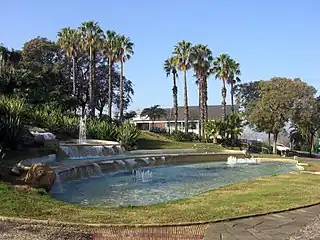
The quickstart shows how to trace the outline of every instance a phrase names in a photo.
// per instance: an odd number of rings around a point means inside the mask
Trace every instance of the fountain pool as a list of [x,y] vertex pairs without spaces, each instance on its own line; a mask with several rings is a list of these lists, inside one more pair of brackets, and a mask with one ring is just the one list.
[[121,170],[114,172],[110,172],[99,174],[99,177],[89,177],[63,183],[57,184],[52,189],[51,194],[57,199],[72,203],[93,206],[95,205],[109,207],[132,205],[137,206],[166,202],[172,200],[184,198],[198,194],[218,187],[243,181],[259,177],[296,171],[297,169],[294,163],[274,162],[269,162],[258,164],[234,164],[231,166],[224,162],[210,162],[208,163],[203,163],[183,165],[170,165],[141,167],[133,170]]

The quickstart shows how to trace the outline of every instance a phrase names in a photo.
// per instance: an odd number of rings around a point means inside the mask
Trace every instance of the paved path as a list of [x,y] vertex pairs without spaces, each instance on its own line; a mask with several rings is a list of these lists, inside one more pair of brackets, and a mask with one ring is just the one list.
[[121,240],[133,240],[137,239],[142,240],[165,240],[163,239],[172,240],[178,239],[189,240],[199,240],[203,239],[208,240],[320,240],[320,205],[287,212],[243,219],[206,225],[183,226],[173,227],[126,228],[128,229],[118,228],[91,228],[87,229],[62,226],[58,227],[27,223],[23,224],[0,221],[0,239],[3,240],[106,240]]
[[274,214],[263,216],[218,223],[209,225],[205,233],[205,239],[216,240],[283,240],[287,239],[294,240],[320,239],[320,222],[319,218],[320,210],[320,205],[310,207],[276,214]]

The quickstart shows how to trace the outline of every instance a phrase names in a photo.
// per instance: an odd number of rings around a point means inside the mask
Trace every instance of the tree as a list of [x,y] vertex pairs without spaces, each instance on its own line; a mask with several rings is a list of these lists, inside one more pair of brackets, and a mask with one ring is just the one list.
[[123,121],[124,105],[124,79],[123,81],[124,75],[124,63],[129,60],[134,53],[134,49],[133,51],[134,46],[133,42],[131,42],[130,38],[123,35],[122,34],[119,38],[118,47],[118,60],[120,63],[120,111],[120,121]]
[[259,98],[255,101],[250,103],[246,111],[246,117],[250,124],[255,126],[259,130],[268,132],[273,134],[274,138],[273,153],[277,153],[276,147],[278,136],[280,132],[288,121],[292,118],[292,114],[300,108],[303,102],[306,102],[312,95],[315,90],[299,79],[292,79],[275,77],[268,81],[261,81],[259,84]]
[[260,81],[252,81],[254,82],[244,83],[240,84],[235,86],[235,94],[237,101],[237,102],[241,108],[242,107],[245,110],[250,103],[255,102],[258,100],[260,96],[259,85],[262,82]]
[[173,56],[175,64],[178,70],[183,72],[184,74],[184,103],[185,111],[184,109],[185,119],[185,133],[188,133],[188,120],[189,116],[188,99],[187,77],[187,72],[191,67],[190,58],[190,54],[192,46],[192,44],[183,40],[183,41],[177,43],[174,47]]
[[164,69],[166,73],[167,77],[171,74],[172,74],[173,80],[173,89],[172,87],[173,99],[174,116],[175,126],[175,131],[179,130],[178,129],[178,96],[177,98],[178,90],[176,80],[178,77],[178,75],[176,67],[174,61],[173,57],[166,59],[164,65]]
[[107,30],[106,33],[106,40],[104,41],[103,48],[104,53],[108,60],[108,74],[109,78],[108,83],[108,114],[111,119],[112,116],[112,91],[113,93],[112,84],[112,73],[113,65],[117,58],[117,54],[119,50],[119,35],[114,31]]
[[293,125],[296,131],[292,132],[293,138],[294,137],[299,140],[299,134],[305,139],[307,140],[309,147],[310,156],[313,150],[314,143],[314,139],[316,134],[320,128],[320,99],[318,98],[311,98],[307,99],[304,100],[308,100],[303,103],[301,98],[301,103],[300,101],[301,106],[296,108],[293,114],[292,119]]
[[147,116],[153,122],[152,124],[154,125],[154,121],[159,118],[164,117],[167,115],[166,111],[164,109],[160,108],[160,105],[155,105],[148,108],[143,109],[140,115],[143,116]]
[[230,84],[230,88],[231,104],[231,112],[234,113],[234,102],[235,88],[235,84],[239,83],[240,82],[240,78],[239,77],[241,74],[240,68],[240,64],[234,60],[232,59],[230,59],[229,76],[227,80],[227,83]]
[[211,70],[212,73],[215,74],[215,78],[218,79],[220,79],[222,82],[222,88],[221,92],[222,96],[222,119],[225,120],[226,118],[226,96],[227,92],[226,85],[226,81],[229,79],[230,75],[230,66],[231,60],[229,55],[225,54],[221,54],[220,56],[216,58],[213,64],[213,68]]
[[97,52],[101,47],[102,40],[104,36],[103,33],[102,29],[99,27],[98,22],[90,21],[86,22],[83,22],[79,28],[81,32],[82,36],[81,42],[82,46],[83,49],[89,53],[90,68],[89,89],[89,102],[90,114],[91,116],[95,116],[95,99],[94,95],[95,77],[95,64],[96,54]]
[[58,43],[60,46],[65,52],[68,57],[72,59],[72,95],[75,96],[76,94],[76,79],[77,71],[76,67],[77,61],[77,55],[79,51],[80,38],[80,34],[78,30],[76,29],[72,29],[69,27],[65,28],[64,28],[59,32],[58,33]]
[[211,50],[206,46],[201,44],[199,44],[192,47],[190,55],[190,61],[195,73],[198,80],[199,96],[200,119],[199,124],[200,136],[204,136],[204,122],[208,121],[205,112],[207,112],[206,108],[207,104],[206,105],[207,99],[207,89],[206,91],[207,86],[206,81],[207,83],[208,74],[213,58]]

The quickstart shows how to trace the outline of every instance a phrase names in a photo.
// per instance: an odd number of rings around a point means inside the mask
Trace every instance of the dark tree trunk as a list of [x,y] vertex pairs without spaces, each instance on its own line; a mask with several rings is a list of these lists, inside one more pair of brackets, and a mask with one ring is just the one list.
[[178,92],[178,89],[176,85],[176,73],[173,73],[173,90],[172,88],[173,94],[173,99],[174,115],[174,119],[175,131],[179,130],[178,129],[178,100],[177,96]]
[[99,109],[99,117],[101,118],[103,114],[103,107]]
[[204,81],[204,85],[203,89],[204,95],[204,122],[207,122],[208,120],[208,104],[207,106],[208,100],[208,93],[207,95],[208,89],[207,80],[205,77]]
[[271,133],[269,131],[268,136],[268,145],[270,148],[271,144]]
[[74,56],[73,55],[72,60],[73,68],[72,66],[73,74],[73,80],[72,85],[73,83],[72,92],[73,96],[76,96],[76,60]]
[[90,64],[89,69],[90,67],[89,87],[89,102],[90,116],[94,117],[95,115],[95,105],[94,88],[94,82],[95,68],[94,64],[95,64],[94,58],[95,60],[94,53],[91,46],[90,47],[89,53],[90,57]]
[[273,150],[273,154],[277,154],[277,146],[276,148],[277,145],[278,133],[275,133],[273,134],[274,136]]
[[199,127],[199,132],[201,133],[201,137],[204,138],[204,84],[203,79],[200,78],[199,81],[199,110],[200,114]]
[[188,120],[189,116],[188,99],[187,82],[187,74],[185,69],[184,74],[184,103],[185,107],[184,111],[185,117],[185,133],[188,133]]
[[231,87],[230,91],[231,101],[231,112],[234,113],[234,83],[232,79],[230,83],[230,89]]
[[109,57],[108,70],[108,115],[110,118],[111,120],[112,116],[112,91],[113,93],[112,84],[112,67],[113,65],[112,60],[111,62]]
[[226,120],[226,91],[227,93],[226,87],[225,80],[222,80],[223,86],[221,91],[222,95],[222,120]]
[[121,70],[120,75],[120,105],[119,109],[120,113],[120,119],[121,123],[123,121],[124,109],[124,83],[123,79],[124,69],[124,65],[122,60],[121,58],[120,65]]
[[200,110],[199,117],[199,138],[201,142],[201,140],[203,135],[202,134],[202,129],[201,114],[201,103],[202,105],[201,96],[202,98],[201,89],[201,82],[199,79],[198,86],[199,102],[199,112]]

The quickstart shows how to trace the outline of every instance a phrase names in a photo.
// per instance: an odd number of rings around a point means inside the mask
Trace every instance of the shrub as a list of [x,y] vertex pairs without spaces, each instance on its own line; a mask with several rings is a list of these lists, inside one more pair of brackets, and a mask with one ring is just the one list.
[[25,109],[25,104],[22,99],[0,96],[0,141],[1,145],[5,148],[16,149],[20,145],[22,145],[27,138],[27,132],[23,125],[23,119],[22,119]]
[[118,133],[117,128],[117,127],[111,124],[106,121],[101,121],[94,119],[88,119],[87,122],[86,126],[87,128],[87,138],[95,139],[108,140],[115,141],[117,138]]
[[136,126],[127,121],[118,127],[118,132],[117,141],[121,143],[121,145],[125,147],[127,150],[131,150],[136,144],[137,141],[140,134],[140,130],[138,130]]
[[176,141],[190,141],[194,140],[194,133],[187,133],[187,134],[181,131],[173,131],[171,134],[172,139]]

